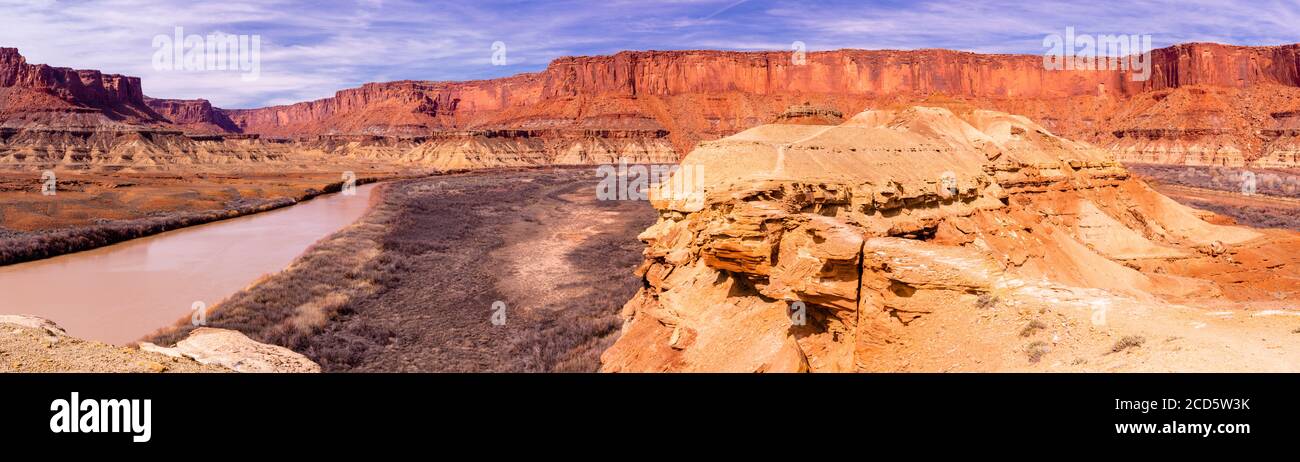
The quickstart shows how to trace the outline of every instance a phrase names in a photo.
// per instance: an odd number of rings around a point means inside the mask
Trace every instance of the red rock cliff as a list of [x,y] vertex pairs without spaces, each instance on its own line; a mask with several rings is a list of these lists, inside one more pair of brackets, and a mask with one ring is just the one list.
[[6,115],[34,111],[102,112],[110,120],[144,123],[158,123],[166,121],[146,105],[139,78],[113,74],[105,74],[95,70],[78,70],[50,66],[42,64],[28,64],[15,48],[0,48],[0,88],[4,89],[3,103],[0,108]]
[[[1113,143],[1138,120],[1149,120],[1148,105],[1132,103],[1139,96],[1199,86],[1243,89],[1285,87],[1288,92],[1300,87],[1300,46],[1250,47],[1195,43],[1152,51],[1151,79],[1135,82],[1127,71],[1055,71],[1045,69],[1041,55],[990,55],[944,50],[889,51],[843,50],[808,53],[805,65],[795,65],[789,52],[666,51],[624,52],[609,56],[558,58],[541,72],[485,81],[374,83],[338,92],[334,98],[269,108],[225,111],[244,131],[284,136],[339,133],[408,134],[449,129],[484,128],[579,128],[668,130],[679,151],[686,152],[699,140],[715,139],[771,120],[789,106],[806,100],[851,114],[866,108],[927,100],[937,95],[969,101],[977,106],[1027,114],[1054,131],[1100,143]],[[1221,109],[1224,118],[1239,118],[1228,109],[1253,96],[1233,94]],[[1233,149],[1260,149],[1249,142],[1249,127],[1242,127]],[[1284,102],[1275,102],[1271,112],[1294,110]]]
[[158,99],[146,97],[144,101],[148,107],[188,131],[214,133],[238,133],[242,130],[231,121],[224,112],[212,106],[209,101],[202,99],[189,100],[171,99]]
[[[197,132],[245,132],[279,137],[373,135],[420,137],[443,131],[511,129],[582,132],[668,133],[668,139],[681,155],[701,141],[715,139],[774,120],[790,106],[806,102],[846,114],[912,103],[957,100],[977,107],[1027,115],[1053,132],[1109,147],[1125,161],[1189,164],[1300,166],[1300,137],[1290,128],[1300,108],[1300,45],[1253,47],[1192,43],[1152,51],[1150,80],[1134,81],[1128,70],[1076,71],[1046,70],[1041,55],[990,55],[944,50],[889,51],[845,50],[807,53],[805,64],[795,65],[790,52],[662,51],[626,52],[605,56],[559,58],[542,71],[498,79],[460,82],[405,81],[367,84],[321,100],[257,109],[221,110],[202,100],[146,100],[137,78],[29,64],[13,49],[0,49],[0,110],[9,125],[17,113],[27,125],[33,120],[84,121],[88,113],[110,121],[170,125]],[[76,117],[49,114],[51,110],[78,113]]]

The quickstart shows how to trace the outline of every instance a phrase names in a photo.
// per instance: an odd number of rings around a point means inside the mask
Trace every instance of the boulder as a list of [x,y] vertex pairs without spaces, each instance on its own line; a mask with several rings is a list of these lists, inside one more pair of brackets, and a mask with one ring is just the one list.
[[[178,342],[173,351],[181,355],[192,358],[200,363],[219,365],[238,372],[276,372],[313,373],[322,371],[320,366],[306,357],[283,347],[256,342],[242,333],[231,330],[202,327],[193,331],[184,339]],[[153,346],[149,349],[156,352],[160,347]]]

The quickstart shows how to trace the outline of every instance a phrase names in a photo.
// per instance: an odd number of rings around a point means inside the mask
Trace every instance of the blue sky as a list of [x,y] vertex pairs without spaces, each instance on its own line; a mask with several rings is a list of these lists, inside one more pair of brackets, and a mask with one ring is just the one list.
[[[766,0],[556,1],[552,2],[369,0],[352,1],[244,0],[189,2],[174,0],[110,0],[96,1],[0,0],[0,46],[18,47],[30,62],[141,76],[148,96],[174,98],[206,98],[221,107],[237,108],[289,103],[331,96],[335,91],[369,82],[407,79],[452,80],[490,78],[543,69],[550,60],[558,56],[608,54],[623,50],[676,49],[789,50],[793,41],[803,41],[810,51],[844,48],[889,49],[948,48],[968,51],[1041,54],[1046,34],[1063,34],[1066,26],[1088,34],[1150,34],[1155,47],[1191,41],[1268,45],[1300,42],[1300,0],[1208,1],[1037,2],[1033,1],[798,1]],[[261,39],[261,75],[256,81],[242,81],[238,72],[158,70],[152,64],[154,36],[171,34],[178,25],[188,33],[257,34]],[[492,43],[499,41],[506,45],[506,66],[492,65]]]

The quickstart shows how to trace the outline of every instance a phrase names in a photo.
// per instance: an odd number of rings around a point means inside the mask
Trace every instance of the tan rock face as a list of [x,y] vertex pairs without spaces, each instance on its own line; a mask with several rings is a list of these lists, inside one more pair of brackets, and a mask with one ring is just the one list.
[[145,97],[144,101],[146,105],[175,124],[180,125],[186,132],[201,133],[242,133],[241,129],[233,123],[225,113],[212,106],[207,100],[200,99],[194,100],[158,99]]
[[46,319],[33,316],[23,315],[0,315],[0,324],[8,324],[43,330],[50,335],[61,335],[66,334],[66,331],[55,323]]
[[[1102,149],[1056,136],[1024,117],[979,110],[953,111],[932,106],[864,112],[839,125],[762,125],[721,140],[703,143],[682,161],[682,171],[703,176],[698,200],[689,200],[666,185],[653,200],[662,219],[639,237],[646,243],[645,288],[625,306],[623,336],[602,356],[605,371],[715,371],[1015,370],[1033,367],[1051,347],[1084,356],[1088,347],[1102,353],[1110,334],[1137,326],[1164,303],[1216,303],[1224,298],[1224,275],[1234,269],[1226,254],[1253,254],[1257,248],[1300,246],[1300,237],[1211,224],[1136,181]],[[1023,323],[1058,315],[1061,323],[1049,329],[1051,345],[1016,346]],[[1083,369],[1114,358],[1073,358],[1059,367]],[[1269,270],[1297,276],[1296,258],[1289,258]],[[1159,316],[1197,316],[1184,307],[1160,312]],[[1218,257],[1194,250],[1209,245],[1223,246]],[[1238,284],[1268,286],[1270,281],[1248,281]]]
[[154,352],[84,340],[70,336],[59,326],[51,321],[39,317],[20,315],[0,315],[0,372],[120,372],[143,373],[172,372],[228,372],[228,369],[213,365],[204,365],[186,357],[165,355]]
[[257,342],[237,331],[209,328],[199,328],[190,333],[186,338],[177,343],[175,350],[181,355],[192,358],[202,364],[217,365],[239,372],[280,372],[311,373],[320,372],[320,366],[304,356],[286,348]]

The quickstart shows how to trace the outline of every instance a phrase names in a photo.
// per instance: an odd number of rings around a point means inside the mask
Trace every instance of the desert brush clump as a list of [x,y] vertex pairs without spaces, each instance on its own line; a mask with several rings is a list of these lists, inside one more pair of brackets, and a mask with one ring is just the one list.
[[1033,341],[1025,347],[1025,352],[1030,363],[1038,363],[1050,352],[1049,343],[1042,341]]
[[976,308],[986,309],[996,307],[1000,301],[999,297],[990,293],[980,294],[976,301]]
[[1146,340],[1145,337],[1134,335],[1128,335],[1123,337],[1114,344],[1111,349],[1111,353],[1118,353],[1131,348],[1137,348],[1144,344]]
[[1020,332],[1020,336],[1025,337],[1029,337],[1033,335],[1040,330],[1044,329],[1048,326],[1038,319],[1034,319],[1029,322]]

